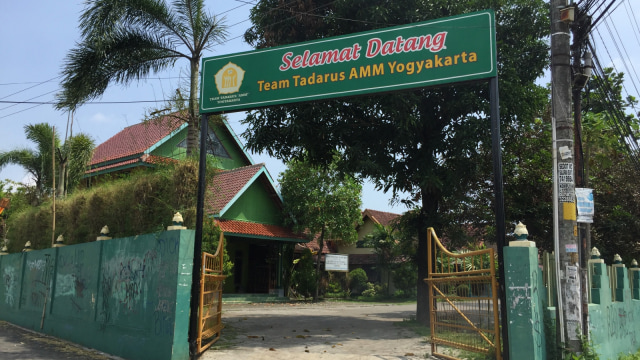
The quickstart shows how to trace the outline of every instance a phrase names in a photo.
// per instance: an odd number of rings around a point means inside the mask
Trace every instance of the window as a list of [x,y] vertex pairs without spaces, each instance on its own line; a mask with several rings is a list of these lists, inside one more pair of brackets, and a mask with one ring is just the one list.
[[[214,156],[218,157],[231,158],[230,156],[220,141],[215,133],[209,128],[207,140],[207,153]],[[177,146],[178,147],[183,148],[187,148],[187,142],[185,137]]]

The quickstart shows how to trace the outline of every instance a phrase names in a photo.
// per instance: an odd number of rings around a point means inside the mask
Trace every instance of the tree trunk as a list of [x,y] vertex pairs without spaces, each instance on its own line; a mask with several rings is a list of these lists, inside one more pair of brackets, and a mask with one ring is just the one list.
[[319,299],[319,290],[321,281],[320,274],[320,269],[321,257],[323,250],[324,246],[324,242],[323,237],[324,239],[325,228],[323,227],[318,241],[319,249],[317,256],[316,265],[316,285],[313,302],[317,302]]
[[417,309],[416,318],[418,322],[426,326],[430,326],[430,320],[429,307],[430,295],[428,290],[428,286],[424,280],[428,275],[428,255],[427,232],[427,227],[438,227],[437,216],[439,196],[436,194],[425,189],[422,189],[422,208],[420,212],[420,216],[418,230],[418,247],[416,256],[416,260],[418,269],[417,292]]
[[64,160],[59,163],[59,180],[57,186],[56,192],[58,197],[63,197],[65,194],[66,183],[67,175],[66,177],[67,169],[67,165],[68,161]]
[[199,63],[199,58],[191,58],[190,67],[190,93],[188,103],[188,118],[187,141],[187,156],[195,155],[199,149],[198,137],[199,123],[198,118],[199,114],[198,89]]

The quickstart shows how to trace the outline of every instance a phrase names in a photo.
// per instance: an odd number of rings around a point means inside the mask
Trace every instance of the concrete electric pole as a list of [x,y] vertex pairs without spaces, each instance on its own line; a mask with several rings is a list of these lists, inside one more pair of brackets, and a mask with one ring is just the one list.
[[[588,34],[591,23],[591,18],[587,13],[576,6],[574,13],[575,17],[571,27],[573,38],[571,49],[573,62],[572,71],[572,89],[574,124],[574,144],[575,184],[576,188],[583,188],[588,187],[588,175],[585,171],[585,160],[583,154],[582,131],[582,98],[582,90],[586,85],[591,75],[592,57],[591,53],[586,50],[588,39]],[[590,298],[590,287],[588,281],[588,263],[591,248],[590,223],[578,222],[578,239],[580,259],[580,275],[582,291],[582,334],[588,335],[588,306]]]
[[558,315],[560,340],[573,351],[580,352],[579,336],[582,332],[581,297],[576,217],[573,151],[574,145],[573,138],[574,132],[571,101],[571,62],[569,25],[564,12],[561,17],[561,10],[567,7],[566,0],[551,0],[551,63],[553,142],[554,155],[554,237],[557,273],[559,282],[558,295]]

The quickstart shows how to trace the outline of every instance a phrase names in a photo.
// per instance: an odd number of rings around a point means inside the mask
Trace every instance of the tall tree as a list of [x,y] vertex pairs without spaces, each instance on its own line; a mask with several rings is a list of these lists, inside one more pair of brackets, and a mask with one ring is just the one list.
[[57,196],[66,196],[68,192],[78,184],[84,175],[92,156],[95,145],[94,141],[87,135],[83,133],[67,138],[63,145],[56,149],[56,156],[58,161],[59,173],[59,180],[57,183]]
[[[441,228],[445,224],[446,204],[462,204],[477,195],[476,190],[490,188],[492,179],[476,177],[482,165],[490,160],[489,97],[487,84],[476,83],[410,91],[399,94],[290,106],[279,106],[251,112],[245,121],[249,126],[246,134],[248,147],[255,151],[263,151],[282,159],[298,158],[304,154],[314,163],[329,163],[335,149],[344,154],[343,168],[372,179],[380,189],[393,192],[395,199],[419,208],[417,217],[418,245],[417,251],[418,279],[427,277],[427,227]],[[486,0],[453,2],[412,0],[400,2],[376,0],[309,1],[297,0],[285,3],[275,0],[263,0],[251,11],[253,26],[244,37],[256,47],[271,46],[432,19],[490,8],[495,10],[497,26],[498,64],[502,129],[517,128],[518,120],[531,117],[540,95],[534,82],[546,65],[548,49],[545,39],[548,32],[548,12],[543,1],[508,0],[499,2]],[[428,290],[425,284],[418,280],[418,320],[428,324]],[[399,198],[401,193],[408,193],[409,197]]]
[[0,152],[0,169],[9,164],[18,165],[22,167],[31,175],[37,194],[37,201],[39,201],[43,195],[52,189],[53,177],[52,160],[53,142],[55,142],[55,147],[59,146],[59,140],[57,136],[54,137],[53,128],[49,125],[45,123],[29,124],[24,126],[26,138],[36,144],[36,149],[23,148]]
[[[315,166],[303,161],[294,160],[287,164],[287,169],[280,175],[281,192],[283,199],[283,211],[285,215],[285,223],[292,225],[294,230],[300,232],[307,231],[312,238],[317,235],[317,240],[319,247],[316,264],[316,279],[319,284],[320,264],[325,239],[344,242],[348,244],[357,241],[356,225],[361,222],[361,185],[351,176],[338,172],[335,162],[326,166]],[[316,286],[314,300],[318,300],[319,286]]]
[[[43,195],[53,191],[53,160],[51,156],[55,156],[56,164],[56,173],[59,180],[56,185],[58,196],[63,195],[77,184],[86,171],[86,167],[92,155],[94,144],[93,140],[87,135],[82,133],[70,137],[61,145],[57,132],[54,136],[53,129],[48,123],[28,124],[24,128],[27,139],[36,144],[36,149],[23,148],[0,152],[0,169],[9,164],[21,165],[32,177],[37,196],[35,203],[39,202]],[[53,153],[54,149],[53,141],[55,144],[55,154]]]
[[636,185],[639,172],[632,158],[638,156],[626,142],[636,141],[640,135],[640,118],[629,110],[636,109],[638,102],[634,96],[622,97],[624,73],[616,73],[610,68],[605,68],[601,74],[592,78],[583,93],[583,106],[584,114],[582,124],[583,146],[585,165],[585,177],[588,181],[587,186],[594,189],[595,216],[592,226],[592,245],[598,248],[606,261],[612,261],[614,254],[620,254],[627,263],[640,255],[640,247],[635,236],[640,230],[640,194]]
[[73,111],[80,105],[103,94],[109,85],[113,83],[125,85],[173,66],[178,59],[183,58],[189,61],[190,80],[188,132],[187,139],[187,153],[192,154],[197,150],[198,136],[198,86],[200,62],[204,51],[225,38],[226,34],[225,28],[216,17],[207,13],[204,8],[204,0],[174,0],[170,5],[163,0],[90,0],[80,18],[81,41],[67,56],[63,69],[62,91],[58,96],[57,108]]

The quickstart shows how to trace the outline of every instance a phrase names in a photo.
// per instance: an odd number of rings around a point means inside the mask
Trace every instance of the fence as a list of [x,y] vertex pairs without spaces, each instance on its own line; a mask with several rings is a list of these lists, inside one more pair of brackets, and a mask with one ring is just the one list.
[[194,231],[190,230],[174,230],[153,234],[67,246],[0,256],[0,319],[128,359],[162,359],[181,360],[189,358],[188,338],[189,304],[192,276]]
[[[506,247],[504,250],[506,295],[507,301],[507,316],[509,324],[510,359],[551,359],[557,347],[555,343],[555,280],[553,256],[544,253],[539,262],[537,247]],[[640,343],[636,334],[640,334],[640,322],[634,321],[640,318],[640,268],[627,269],[620,261],[608,266],[597,256],[589,262],[589,288],[590,299],[588,307],[589,317],[589,336],[601,360],[617,359],[620,354],[634,353],[640,348]]]

